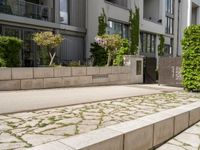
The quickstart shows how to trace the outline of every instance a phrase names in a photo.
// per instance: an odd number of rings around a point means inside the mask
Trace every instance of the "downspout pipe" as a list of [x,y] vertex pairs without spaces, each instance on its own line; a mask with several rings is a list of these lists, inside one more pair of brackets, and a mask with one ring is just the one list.
[[176,56],[179,57],[179,50],[180,38],[180,34],[179,36],[180,32],[180,10],[181,0],[178,0],[178,21],[177,25],[178,23],[177,28],[177,51]]

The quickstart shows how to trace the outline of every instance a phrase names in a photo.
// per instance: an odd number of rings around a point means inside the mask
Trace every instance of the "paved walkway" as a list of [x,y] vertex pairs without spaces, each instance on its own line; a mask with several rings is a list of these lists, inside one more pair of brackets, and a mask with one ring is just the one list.
[[180,90],[180,88],[168,87],[164,86],[152,85],[123,85],[121,86],[108,86],[92,87],[72,88],[56,89],[40,90],[22,91],[0,92],[0,114],[24,111],[41,109],[45,108],[49,108],[63,106],[92,102],[105,100],[112,99],[128,97],[143,95],[153,94],[157,93],[161,93],[164,91],[171,91]]
[[168,142],[156,150],[200,150],[200,122],[198,123],[192,127],[188,129],[184,132],[177,136],[173,139]]
[[[138,118],[158,112],[177,107],[198,101],[200,98],[200,94],[183,92],[179,91],[180,92],[164,93],[156,94],[145,96],[131,97],[105,101],[87,104],[76,105],[44,110],[28,112],[24,113],[18,113],[6,115],[0,115],[0,150],[16,149],[17,150],[39,145],[60,139],[79,134],[88,132],[96,129],[101,128],[112,125],[122,122],[133,120]],[[140,87],[141,93],[143,91]]]

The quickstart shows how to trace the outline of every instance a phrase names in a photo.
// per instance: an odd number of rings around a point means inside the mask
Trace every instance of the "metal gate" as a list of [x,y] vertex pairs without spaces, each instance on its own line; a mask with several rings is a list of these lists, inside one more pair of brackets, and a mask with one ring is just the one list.
[[149,84],[151,84],[156,83],[157,77],[156,67],[157,63],[157,59],[153,57],[145,57],[144,60],[144,83]]

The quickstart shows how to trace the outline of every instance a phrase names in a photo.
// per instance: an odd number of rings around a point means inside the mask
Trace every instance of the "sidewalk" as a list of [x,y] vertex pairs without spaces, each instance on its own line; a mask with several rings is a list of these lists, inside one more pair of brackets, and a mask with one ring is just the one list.
[[172,91],[183,90],[180,88],[163,86],[153,85],[123,85],[121,86],[110,86],[88,87],[74,88],[52,89],[41,90],[21,91],[12,91],[0,92],[0,114],[18,112],[48,108],[70,105],[72,105],[86,103],[105,100],[112,99],[137,96],[143,95],[147,95],[151,94],[160,93],[168,91]]

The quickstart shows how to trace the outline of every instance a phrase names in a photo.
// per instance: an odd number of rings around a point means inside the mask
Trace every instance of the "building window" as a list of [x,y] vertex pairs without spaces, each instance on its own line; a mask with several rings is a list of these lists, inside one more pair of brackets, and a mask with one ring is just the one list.
[[155,53],[156,47],[156,35],[154,34],[142,32],[140,34],[141,52],[144,53]]
[[0,0],[0,5],[5,5],[5,0]]
[[60,0],[60,23],[65,24],[69,24],[69,10],[68,7],[69,9],[69,4],[68,0]]
[[170,17],[167,16],[166,19],[166,33],[169,34],[173,34],[174,32],[174,19]]
[[108,21],[107,33],[110,34],[118,34],[123,38],[128,38],[128,33],[129,29],[127,24],[125,24],[113,21]]
[[174,0],[166,0],[166,13],[173,14],[174,14]]
[[174,32],[174,0],[166,0],[166,33],[169,34],[173,34]]

